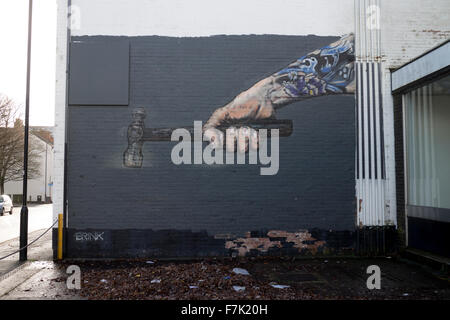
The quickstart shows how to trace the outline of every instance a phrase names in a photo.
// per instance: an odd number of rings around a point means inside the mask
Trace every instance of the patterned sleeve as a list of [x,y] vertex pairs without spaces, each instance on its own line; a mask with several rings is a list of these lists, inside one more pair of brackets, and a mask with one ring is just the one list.
[[284,92],[277,94],[279,98],[284,97],[284,99],[293,100],[329,94],[333,94],[346,93],[346,87],[353,81],[354,73],[353,63],[355,59],[354,50],[354,36],[351,34],[343,37],[334,43],[317,50],[298,59],[285,68],[273,75],[278,86],[276,86]]

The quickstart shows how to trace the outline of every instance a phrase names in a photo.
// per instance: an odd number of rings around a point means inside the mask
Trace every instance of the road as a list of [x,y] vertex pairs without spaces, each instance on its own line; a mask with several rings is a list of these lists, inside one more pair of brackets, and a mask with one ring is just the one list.
[[[52,204],[42,204],[38,205],[28,205],[29,212],[28,227],[28,232],[30,233],[34,231],[42,229],[46,229],[50,227],[52,223]],[[6,213],[4,216],[0,216],[0,243],[10,240],[19,236],[20,232],[20,215],[21,207],[19,206],[14,208],[12,215]]]

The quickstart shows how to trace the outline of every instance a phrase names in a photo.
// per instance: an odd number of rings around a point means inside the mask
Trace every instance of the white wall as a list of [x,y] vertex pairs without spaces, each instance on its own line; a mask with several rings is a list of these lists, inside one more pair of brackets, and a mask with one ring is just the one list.
[[225,1],[213,0],[108,0],[72,0],[74,25],[78,25],[79,29],[72,29],[73,35],[124,35],[129,36],[150,35],[173,36],[205,36],[221,34],[267,34],[300,35],[314,34],[319,35],[342,35],[350,32],[354,29],[353,22],[353,0],[240,0],[229,0]]
[[68,15],[68,0],[57,0],[57,28],[56,51],[56,67],[55,104],[55,120],[54,135],[53,184],[52,198],[53,202],[53,220],[57,219],[59,213],[63,213],[64,179],[65,126],[66,86],[67,41]]
[[435,46],[450,38],[450,1],[446,0],[401,0],[391,1],[383,0],[381,3],[381,23],[382,27],[381,31],[382,43],[382,59],[386,62],[386,66],[392,68],[400,66]]

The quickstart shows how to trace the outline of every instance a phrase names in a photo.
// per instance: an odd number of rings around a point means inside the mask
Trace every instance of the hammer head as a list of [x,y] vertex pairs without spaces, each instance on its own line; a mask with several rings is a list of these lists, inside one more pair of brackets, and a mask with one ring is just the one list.
[[145,128],[145,122],[144,122],[146,115],[144,108],[135,108],[132,113],[133,121],[129,126],[127,131],[128,145],[123,155],[123,163],[125,167],[138,168],[142,167],[143,159],[142,149],[143,143],[143,139]]

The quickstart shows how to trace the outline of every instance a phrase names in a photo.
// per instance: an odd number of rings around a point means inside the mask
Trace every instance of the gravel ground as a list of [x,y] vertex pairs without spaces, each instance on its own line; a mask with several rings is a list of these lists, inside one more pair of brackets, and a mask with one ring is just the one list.
[[[241,259],[205,259],[201,261],[173,262],[152,260],[76,262],[61,264],[64,268],[71,264],[79,264],[82,274],[82,287],[79,293],[82,297],[90,299],[154,299],[171,300],[175,299],[204,300],[229,299],[270,300],[283,299],[411,299],[450,299],[449,279],[426,272],[420,267],[408,264],[392,259],[303,259],[299,260],[278,258],[257,258]],[[369,290],[366,286],[367,275],[366,270],[369,265],[378,265],[381,270],[381,290]],[[233,273],[234,268],[246,269],[251,274],[245,275]],[[276,284],[286,286],[282,288],[272,287]]]

